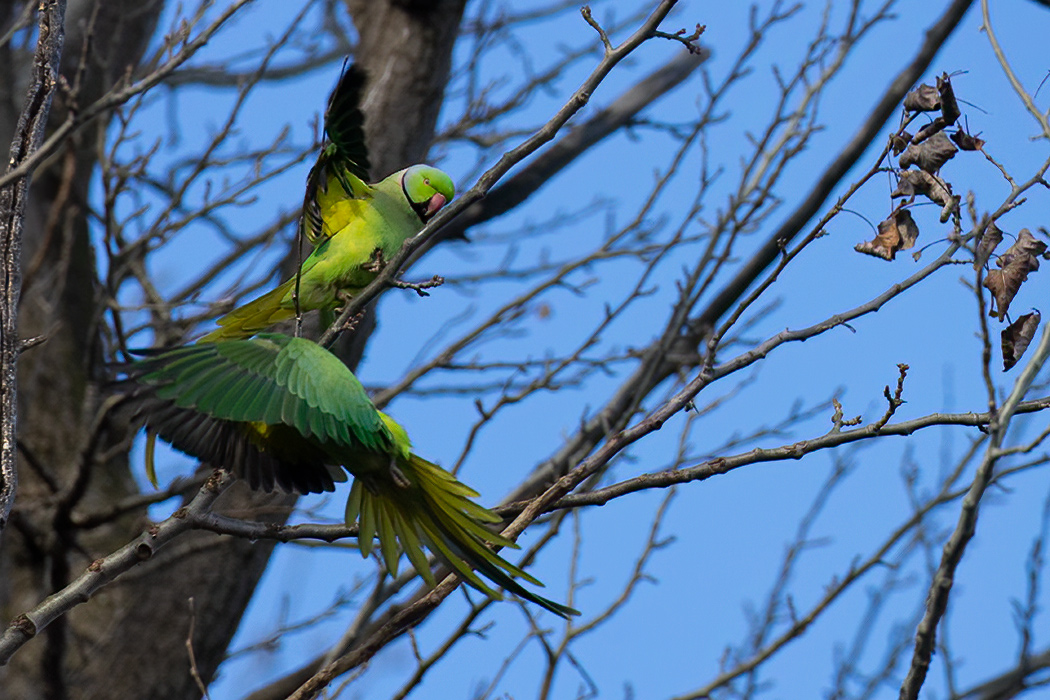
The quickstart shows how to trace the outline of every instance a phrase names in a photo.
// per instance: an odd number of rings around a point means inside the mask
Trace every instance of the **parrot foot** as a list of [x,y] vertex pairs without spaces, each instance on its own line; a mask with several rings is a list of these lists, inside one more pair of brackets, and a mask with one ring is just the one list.
[[412,488],[412,484],[402,471],[398,466],[395,458],[391,458],[389,466],[391,475],[396,485],[404,489]]
[[365,312],[363,310],[347,320],[342,329],[343,332],[349,332],[353,331],[364,317]]
[[[366,310],[361,310],[352,317],[347,319],[340,328],[338,332],[346,332],[353,331],[364,317]],[[353,299],[353,295],[349,292],[345,290],[338,290],[335,295],[341,303],[335,310],[337,316],[341,314],[346,305]]]
[[387,262],[381,248],[375,248],[368,262],[361,265],[362,269],[369,272],[378,273],[386,266]]
[[429,296],[428,289],[438,287],[444,283],[444,278],[438,275],[434,275],[430,280],[416,283],[412,283],[397,279],[392,280],[391,286],[397,288],[414,290],[419,296],[424,297]]

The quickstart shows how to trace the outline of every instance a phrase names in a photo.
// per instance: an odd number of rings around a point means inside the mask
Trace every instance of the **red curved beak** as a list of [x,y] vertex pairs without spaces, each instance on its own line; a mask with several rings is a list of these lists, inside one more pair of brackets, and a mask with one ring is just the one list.
[[435,193],[428,201],[425,213],[425,218],[428,220],[440,210],[447,202],[445,196],[439,193]]

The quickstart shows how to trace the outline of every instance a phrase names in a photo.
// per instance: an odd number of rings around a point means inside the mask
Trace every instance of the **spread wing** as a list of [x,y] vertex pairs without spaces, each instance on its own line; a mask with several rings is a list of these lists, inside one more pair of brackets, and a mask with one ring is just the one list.
[[139,414],[148,428],[180,450],[216,466],[226,466],[247,479],[252,487],[272,490],[274,485],[300,492],[331,491],[335,481],[346,480],[342,471],[329,466],[343,461],[334,455],[363,450],[384,453],[396,450],[395,439],[358,380],[339,359],[311,341],[277,334],[263,334],[255,338],[193,345],[148,354],[144,359],[124,367]]
[[330,200],[368,196],[371,190],[367,183],[369,164],[363,129],[364,116],[359,107],[365,81],[365,72],[352,64],[344,71],[330,97],[325,114],[325,126],[326,142],[308,176],[301,221],[301,231],[315,246],[329,235],[324,229],[325,204]]

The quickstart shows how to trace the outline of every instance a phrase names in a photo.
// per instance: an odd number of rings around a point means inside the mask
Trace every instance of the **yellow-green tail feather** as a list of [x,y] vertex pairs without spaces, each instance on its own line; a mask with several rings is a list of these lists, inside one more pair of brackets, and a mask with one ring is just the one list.
[[145,464],[147,477],[154,489],[159,489],[158,481],[155,469],[155,450],[157,435],[156,431],[148,427],[146,431],[145,456]]
[[217,320],[219,328],[202,337],[198,342],[211,342],[249,337],[268,328],[274,324],[295,317],[294,308],[282,306],[282,302],[292,289],[295,282],[294,278],[280,285],[273,290],[235,309]]
[[515,576],[535,585],[543,586],[538,580],[497,554],[489,546],[518,548],[516,544],[486,527],[486,523],[499,523],[501,518],[469,499],[477,494],[441,468],[411,453],[408,458],[398,460],[399,474],[380,479],[355,479],[347,503],[345,516],[348,524],[357,522],[359,527],[359,547],[365,557],[371,553],[377,538],[380,553],[389,572],[396,576],[400,555],[403,550],[413,566],[430,586],[436,583],[428,560],[422,549],[424,545],[448,567],[474,588],[495,599],[501,598],[500,594],[483,580],[478,573],[496,585],[563,617],[578,614],[575,610],[532,593],[516,581]]

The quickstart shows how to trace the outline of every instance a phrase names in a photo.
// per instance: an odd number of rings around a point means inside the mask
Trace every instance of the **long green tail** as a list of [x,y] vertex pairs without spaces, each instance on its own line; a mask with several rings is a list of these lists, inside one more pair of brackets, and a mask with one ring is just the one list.
[[478,572],[497,586],[563,617],[578,615],[578,611],[535,594],[522,586],[514,576],[539,587],[544,584],[497,554],[488,545],[517,548],[515,543],[492,531],[485,525],[501,522],[501,518],[473,501],[478,494],[441,468],[413,454],[406,460],[399,460],[399,472],[388,479],[355,479],[346,507],[346,523],[359,523],[359,544],[363,557],[371,553],[375,537],[379,540],[380,553],[391,575],[396,575],[401,550],[429,585],[437,585],[428,560],[422,549],[423,544],[447,566],[470,585],[493,599],[501,599],[501,595],[490,587],[479,577]]
[[294,308],[281,307],[281,302],[292,289],[295,281],[294,277],[269,292],[237,308],[217,320],[219,328],[201,338],[196,342],[211,342],[249,337],[268,328],[274,324],[295,317]]

